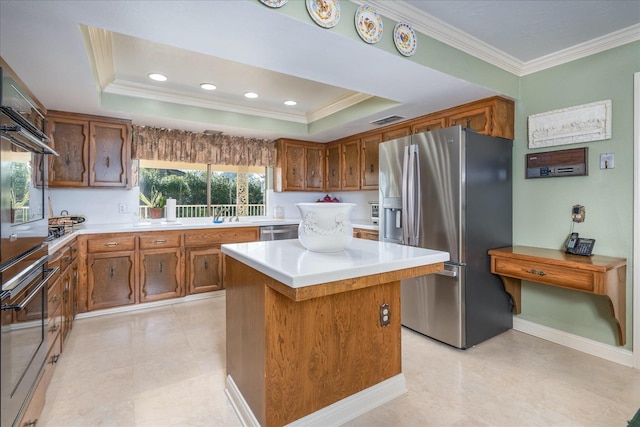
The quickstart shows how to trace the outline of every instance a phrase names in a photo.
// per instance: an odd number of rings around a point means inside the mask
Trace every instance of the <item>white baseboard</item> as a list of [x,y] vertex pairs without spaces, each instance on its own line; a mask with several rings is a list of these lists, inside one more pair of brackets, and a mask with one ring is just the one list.
[[548,327],[515,317],[513,319],[513,329],[558,344],[598,357],[629,367],[634,367],[634,357],[632,352],[622,348],[609,345],[593,340]]
[[[285,427],[332,426],[339,426],[408,392],[404,375],[402,373],[397,375],[339,401],[293,422]],[[259,427],[260,425],[231,377],[227,375],[227,385],[225,392],[244,427]]]
[[75,319],[81,319],[95,317],[104,315],[121,313],[141,310],[160,307],[170,305],[177,304],[185,302],[225,296],[225,290],[216,291],[190,295],[178,298],[174,298],[158,301],[124,306],[87,312],[77,314]]

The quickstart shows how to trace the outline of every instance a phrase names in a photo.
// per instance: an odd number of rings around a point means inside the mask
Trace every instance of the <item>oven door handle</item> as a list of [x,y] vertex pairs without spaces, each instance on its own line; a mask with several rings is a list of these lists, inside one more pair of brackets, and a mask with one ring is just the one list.
[[46,276],[36,287],[20,304],[14,305],[3,305],[0,310],[11,310],[20,311],[24,309],[29,303],[42,289],[47,282],[56,274],[60,267],[55,267],[51,269],[44,269],[47,274]]

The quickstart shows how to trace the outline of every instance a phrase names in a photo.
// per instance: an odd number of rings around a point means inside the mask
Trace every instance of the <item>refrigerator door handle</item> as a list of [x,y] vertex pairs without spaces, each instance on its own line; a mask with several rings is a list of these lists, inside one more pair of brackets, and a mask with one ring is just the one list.
[[410,159],[410,146],[404,147],[404,152],[402,174],[402,207],[401,214],[402,218],[401,222],[402,230],[402,244],[409,244],[409,236],[410,236],[408,228],[408,209],[409,205],[408,198],[409,169]]
[[413,245],[419,245],[419,233],[420,229],[419,222],[422,215],[421,210],[422,204],[421,181],[421,174],[418,145],[414,145],[413,148],[414,163],[413,168],[414,193],[413,206],[412,229]]

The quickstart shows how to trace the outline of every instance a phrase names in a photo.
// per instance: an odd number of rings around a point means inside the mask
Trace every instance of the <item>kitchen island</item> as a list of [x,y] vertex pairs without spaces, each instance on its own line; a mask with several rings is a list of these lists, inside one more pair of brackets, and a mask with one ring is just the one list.
[[449,253],[355,238],[346,250],[333,253],[318,253],[305,250],[297,239],[288,240],[221,245],[225,258],[227,370],[226,393],[244,424],[267,427],[289,425],[339,425],[405,393],[406,388],[401,363],[400,280],[441,271]]

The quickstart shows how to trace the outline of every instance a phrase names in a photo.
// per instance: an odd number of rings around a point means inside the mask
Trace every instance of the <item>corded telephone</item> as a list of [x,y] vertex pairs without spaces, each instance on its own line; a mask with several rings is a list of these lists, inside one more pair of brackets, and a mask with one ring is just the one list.
[[590,256],[593,250],[595,243],[595,239],[581,238],[578,237],[578,233],[571,233],[567,241],[566,246],[566,253],[578,255]]

